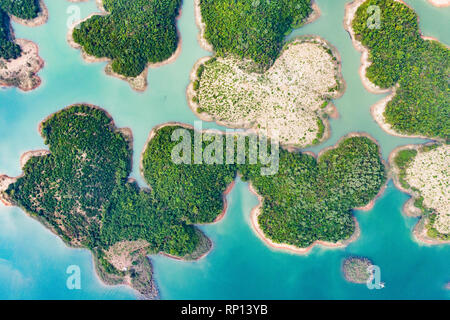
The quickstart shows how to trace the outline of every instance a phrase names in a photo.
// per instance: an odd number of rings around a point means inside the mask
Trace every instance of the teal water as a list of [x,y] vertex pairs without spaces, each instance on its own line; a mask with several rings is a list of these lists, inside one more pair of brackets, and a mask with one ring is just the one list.
[[[370,212],[355,212],[362,231],[360,239],[343,249],[324,249],[316,246],[306,257],[270,249],[255,235],[249,223],[249,213],[258,201],[248,190],[245,183],[239,182],[228,197],[230,205],[225,218],[217,224],[201,227],[214,242],[214,250],[205,258],[197,262],[182,262],[159,256],[151,256],[162,299],[254,299],[258,298],[289,299],[378,299],[383,298],[450,299],[450,292],[443,289],[443,284],[450,280],[450,248],[446,246],[429,246],[418,244],[412,237],[411,231],[418,219],[403,217],[401,207],[408,197],[393,187],[392,183]],[[103,75],[104,63],[87,64],[82,61],[79,51],[70,48],[66,41],[67,8],[75,4],[61,0],[46,0],[50,15],[49,23],[37,28],[30,28],[14,25],[17,37],[35,40],[47,65],[40,73],[43,83],[37,90],[27,93],[14,89],[0,90],[0,172],[15,175],[20,174],[19,159],[23,152],[44,147],[43,142],[36,130],[38,123],[49,114],[73,103],[87,102],[99,105],[111,113],[119,127],[129,127],[133,130],[135,155],[133,175],[142,185],[146,185],[138,172],[139,155],[153,126],[168,121],[179,121],[192,124],[196,119],[185,102],[185,89],[188,83],[190,70],[197,59],[208,54],[198,46],[192,1],[185,0],[179,26],[182,38],[182,52],[176,63],[149,71],[149,89],[144,93],[135,93],[125,82]],[[90,253],[85,250],[67,248],[62,241],[17,208],[6,208],[0,204],[0,299],[134,299],[133,291],[123,286],[109,287],[102,285],[94,273]],[[365,131],[374,136],[381,144],[384,158],[397,146],[424,141],[416,139],[397,138],[385,134],[372,119],[369,112],[370,106],[384,96],[367,93],[362,85],[358,74],[360,55],[353,47],[348,35],[342,26],[345,0],[318,0],[323,15],[314,23],[296,31],[291,35],[318,34],[337,47],[342,57],[343,74],[348,86],[345,95],[335,103],[342,117],[331,121],[332,139],[312,150],[317,151],[336,142],[341,136],[354,131]],[[365,255],[381,268],[381,277],[387,286],[381,290],[368,290],[366,286],[347,283],[340,274],[341,259],[350,254]],[[450,10],[431,7],[425,0],[407,0],[420,15],[420,25],[425,35],[435,37],[450,45],[449,22]],[[82,273],[82,290],[67,290],[66,285],[66,268],[71,265],[79,265]],[[92,2],[76,4],[80,9],[82,18],[97,10]],[[204,123],[204,127],[219,127],[210,123]]]

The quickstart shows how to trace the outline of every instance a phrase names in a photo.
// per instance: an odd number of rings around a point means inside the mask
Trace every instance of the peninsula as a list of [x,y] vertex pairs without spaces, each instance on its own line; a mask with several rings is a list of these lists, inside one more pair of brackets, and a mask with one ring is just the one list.
[[[363,52],[362,61],[361,76],[368,89],[374,93],[393,92],[390,96],[374,106],[372,110],[372,114],[379,125],[388,133],[401,136],[431,138],[442,141],[450,139],[450,119],[448,115],[450,111],[450,91],[448,79],[450,75],[450,50],[444,45],[435,40],[424,39],[419,29],[418,18],[415,12],[403,2],[394,0],[356,0],[347,5],[345,25],[351,36],[356,48]],[[371,17],[369,6],[373,5],[380,7],[381,22],[380,27],[369,28],[366,23]]]
[[33,90],[40,85],[41,80],[36,74],[44,66],[44,61],[39,57],[37,45],[31,41],[23,39],[16,39],[10,23],[11,19],[16,22],[31,27],[37,26],[46,22],[48,18],[48,13],[45,5],[43,1],[29,0],[18,1],[10,0],[0,0],[0,87],[4,86],[8,87],[13,86],[25,91]]

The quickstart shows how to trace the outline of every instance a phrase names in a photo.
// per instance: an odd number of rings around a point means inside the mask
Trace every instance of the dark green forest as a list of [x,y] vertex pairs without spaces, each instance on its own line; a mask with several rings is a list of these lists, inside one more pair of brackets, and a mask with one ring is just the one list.
[[347,239],[354,233],[355,229],[352,213],[352,208],[366,206],[377,194],[386,181],[385,165],[381,162],[378,145],[367,137],[351,137],[343,140],[336,148],[327,151],[317,160],[309,154],[295,153],[281,150],[279,172],[272,176],[261,176],[260,171],[260,165],[238,166],[244,181],[250,181],[257,191],[264,199],[262,206],[262,211],[258,219],[261,228],[269,238],[278,243],[285,243],[300,247],[306,247],[318,240],[333,242]]
[[114,72],[129,77],[135,77],[142,73],[146,67],[147,63],[154,63],[166,60],[175,52],[179,42],[176,26],[176,18],[182,0],[135,0],[131,1],[123,0],[103,0],[103,7],[110,13],[105,16],[95,15],[73,30],[73,40],[81,45],[88,54],[98,57],[106,57],[112,60],[112,68]]
[[3,58],[7,60],[18,58],[21,54],[21,48],[17,44],[13,42],[13,36],[10,30],[11,28],[9,15],[13,15],[22,19],[31,19],[36,18],[40,10],[39,1],[37,0],[0,0],[0,58]]
[[263,68],[269,67],[277,58],[283,46],[285,36],[291,32],[294,28],[298,28],[310,14],[312,10],[310,0],[281,0],[277,1],[257,0],[200,0],[202,19],[206,26],[205,31],[205,37],[220,57],[230,53],[242,58],[247,58],[251,59]]
[[[407,6],[392,0],[368,0],[358,8],[353,24],[353,28],[359,41],[370,50],[369,60],[373,63],[367,70],[367,77],[375,84],[382,88],[389,88],[399,84],[395,97],[388,103],[384,115],[386,120],[397,131],[405,134],[438,137],[448,141],[450,137],[450,90],[449,86],[450,68],[450,52],[447,47],[436,41],[422,39],[419,29],[417,14]],[[381,28],[369,29],[366,22],[373,13],[366,10],[372,5],[378,5],[381,9]]]
[[[104,111],[84,105],[76,105],[63,110],[53,115],[42,124],[42,135],[51,153],[45,156],[33,157],[25,164],[23,176],[10,186],[6,192],[19,206],[51,227],[68,242],[91,248],[106,248],[121,240],[146,240],[150,245],[150,252],[164,252],[182,257],[193,253],[201,241],[201,235],[193,225],[213,222],[223,210],[223,193],[239,172],[244,180],[251,182],[264,198],[262,214],[259,219],[264,232],[275,241],[304,247],[316,240],[336,241],[348,238],[354,231],[351,208],[365,205],[374,198],[385,181],[384,167],[380,159],[378,146],[366,137],[347,138],[335,149],[327,151],[318,161],[310,155],[281,151],[279,172],[271,176],[261,176],[261,160],[256,164],[248,164],[248,160],[240,164],[176,164],[172,159],[173,148],[184,139],[181,135],[172,142],[172,136],[179,126],[168,126],[158,129],[149,143],[142,159],[144,176],[149,184],[150,189],[140,189],[135,182],[128,180],[131,170],[132,151],[127,137],[115,127],[112,121]],[[202,152],[207,152],[213,138],[224,138],[221,134],[203,133]],[[194,160],[193,130],[189,129],[188,145],[191,149],[190,157]],[[246,154],[250,152],[247,136]]]

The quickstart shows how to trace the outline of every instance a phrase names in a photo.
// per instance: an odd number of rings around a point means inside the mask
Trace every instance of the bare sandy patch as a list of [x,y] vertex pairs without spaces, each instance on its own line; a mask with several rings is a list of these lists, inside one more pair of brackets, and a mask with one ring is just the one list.
[[[415,227],[414,232],[415,237],[421,242],[429,244],[435,244],[450,243],[449,241],[433,238],[428,235],[428,227],[435,228],[440,234],[450,234],[450,228],[450,146],[445,144],[438,146],[432,143],[424,145],[409,145],[397,148],[393,151],[389,157],[389,161],[391,165],[391,175],[396,186],[398,188],[404,192],[410,194],[412,198],[407,201],[403,207],[403,210],[406,215],[416,217],[422,217]],[[404,150],[416,150],[417,154],[405,170],[406,175],[404,179],[409,186],[407,189],[399,180],[400,170],[395,164],[394,160],[399,152]],[[436,217],[432,226],[431,222],[428,216],[424,215],[421,209],[415,206],[415,202],[423,197],[422,203],[424,207],[431,210]],[[428,148],[435,147],[430,150],[423,151],[423,148]]]
[[[323,39],[316,37],[302,37],[287,43],[280,56],[271,67],[264,73],[249,70],[252,61],[237,59],[231,56],[225,58],[217,57],[212,60],[209,56],[199,60],[191,73],[191,82],[187,89],[188,102],[193,112],[203,121],[214,121],[221,125],[232,128],[245,128],[265,135],[279,142],[285,146],[303,147],[317,143],[328,138],[329,132],[328,116],[338,116],[335,107],[329,100],[340,97],[346,88],[340,72],[340,58],[336,50]],[[196,71],[200,68],[205,69],[199,78]]]
[[15,86],[24,91],[29,91],[34,89],[41,84],[41,79],[36,74],[44,65],[44,60],[39,56],[37,45],[31,41],[23,39],[16,39],[15,42],[20,46],[22,51],[21,56],[16,59],[6,60],[0,57],[0,86]]

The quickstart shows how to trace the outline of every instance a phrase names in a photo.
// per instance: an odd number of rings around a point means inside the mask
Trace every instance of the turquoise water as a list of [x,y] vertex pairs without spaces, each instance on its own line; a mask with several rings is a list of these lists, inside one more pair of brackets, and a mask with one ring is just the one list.
[[[151,256],[162,299],[195,299],[199,298],[222,299],[258,298],[289,299],[315,298],[320,299],[377,299],[381,298],[450,299],[450,292],[443,289],[443,284],[450,280],[450,248],[446,246],[429,246],[418,244],[412,237],[411,231],[417,219],[403,217],[401,207],[408,197],[393,187],[392,183],[370,212],[355,212],[362,231],[360,239],[343,249],[324,249],[316,246],[306,257],[269,249],[254,233],[249,222],[250,211],[257,203],[256,198],[249,192],[245,183],[239,182],[228,197],[230,205],[225,218],[217,224],[201,227],[214,242],[214,250],[205,258],[197,262],[182,262],[159,256]],[[20,174],[19,158],[24,151],[45,147],[36,130],[38,123],[49,114],[73,103],[87,102],[99,105],[109,111],[119,127],[130,127],[134,134],[134,176],[141,184],[145,184],[138,172],[139,156],[152,126],[169,121],[179,121],[192,124],[196,119],[186,104],[185,93],[191,69],[196,60],[208,54],[198,46],[192,1],[185,1],[179,25],[182,38],[182,53],[175,63],[149,71],[149,89],[144,93],[135,93],[125,82],[103,75],[104,63],[87,64],[82,61],[79,51],[70,48],[66,41],[67,8],[74,4],[61,0],[46,0],[50,15],[49,23],[37,28],[30,28],[14,25],[17,37],[35,40],[47,65],[40,73],[43,83],[37,90],[27,93],[14,89],[0,90],[0,172],[15,175]],[[133,291],[123,286],[108,287],[101,284],[94,272],[90,253],[85,250],[67,248],[62,241],[17,208],[6,208],[0,204],[0,298],[47,299],[134,299]],[[370,106],[384,96],[370,94],[363,88],[358,74],[360,55],[353,47],[348,35],[342,26],[345,0],[318,0],[318,4],[322,11],[322,17],[314,23],[296,31],[291,36],[306,34],[319,34],[337,47],[342,57],[343,74],[347,84],[346,94],[335,103],[342,117],[331,122],[332,138],[312,151],[317,151],[326,146],[335,144],[338,139],[349,132],[364,131],[374,136],[381,144],[384,158],[397,146],[424,141],[416,139],[397,138],[385,134],[372,119],[369,112]],[[381,290],[368,290],[366,286],[347,283],[340,274],[341,259],[350,254],[365,255],[381,268],[381,277],[387,286]],[[449,45],[450,9],[436,9],[423,0],[408,0],[420,16],[420,25],[425,35],[434,36]],[[82,273],[82,290],[67,290],[66,285],[66,268],[71,265],[79,265]],[[82,18],[97,10],[92,2],[77,4],[81,11]],[[204,123],[204,127],[219,127],[213,124]]]

